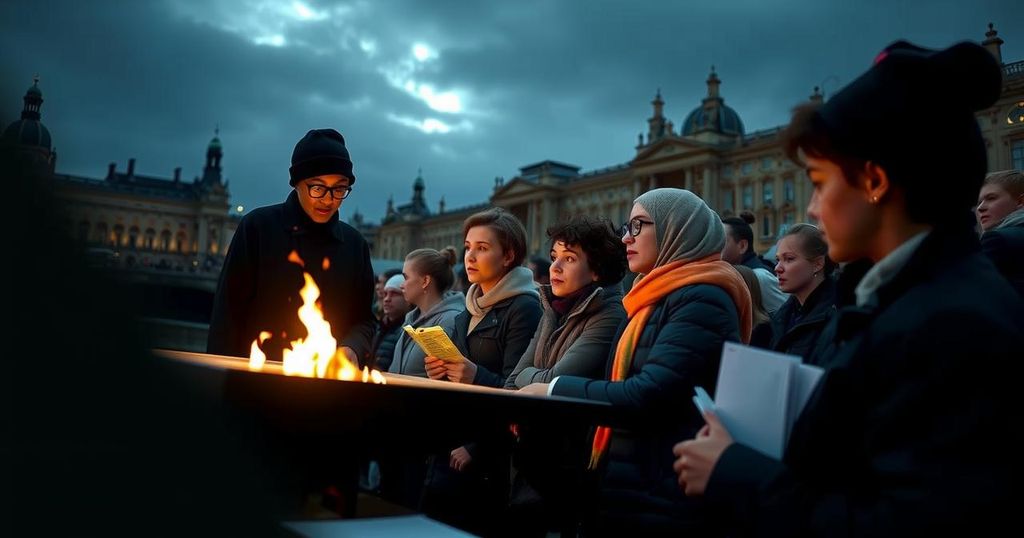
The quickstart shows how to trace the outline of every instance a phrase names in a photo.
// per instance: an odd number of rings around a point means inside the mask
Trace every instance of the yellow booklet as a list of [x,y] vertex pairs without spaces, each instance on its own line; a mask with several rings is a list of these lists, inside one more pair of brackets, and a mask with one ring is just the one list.
[[437,326],[414,328],[410,325],[407,325],[403,328],[413,341],[417,343],[427,356],[432,356],[447,362],[457,362],[462,360],[462,355],[442,327]]

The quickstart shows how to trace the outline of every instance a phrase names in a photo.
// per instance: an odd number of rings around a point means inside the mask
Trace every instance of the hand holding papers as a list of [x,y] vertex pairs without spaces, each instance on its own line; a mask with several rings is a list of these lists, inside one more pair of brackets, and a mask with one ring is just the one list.
[[404,330],[409,336],[424,352],[429,357],[435,357],[446,362],[458,362],[463,360],[462,355],[441,326],[414,328],[410,325],[405,325]]
[[701,388],[697,386],[694,401],[702,413],[709,410],[716,414],[734,440],[780,460],[792,428],[823,372],[821,368],[802,364],[799,357],[772,352],[732,343],[726,343],[723,350],[715,401]]

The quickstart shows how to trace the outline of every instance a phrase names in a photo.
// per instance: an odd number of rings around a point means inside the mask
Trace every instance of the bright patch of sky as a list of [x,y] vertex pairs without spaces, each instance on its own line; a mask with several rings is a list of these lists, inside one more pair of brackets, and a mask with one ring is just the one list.
[[258,45],[267,45],[275,47],[283,47],[286,43],[285,37],[277,33],[272,35],[254,37],[253,42]]
[[404,116],[400,116],[393,114],[389,114],[388,119],[397,124],[416,129],[426,134],[447,134],[452,132],[472,130],[473,126],[468,120],[463,120],[457,124],[450,124],[436,118],[427,118],[420,120]]

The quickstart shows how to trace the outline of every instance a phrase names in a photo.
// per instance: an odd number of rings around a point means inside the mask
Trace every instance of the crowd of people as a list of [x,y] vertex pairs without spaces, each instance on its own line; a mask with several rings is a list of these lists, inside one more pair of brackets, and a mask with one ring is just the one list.
[[[331,259],[322,275],[324,311],[344,351],[361,365],[429,379],[607,402],[630,416],[629,428],[563,429],[511,428],[508,435],[489,434],[444,451],[382,466],[381,495],[480,535],[646,535],[743,536],[984,534],[1012,517],[1012,494],[1021,477],[1019,414],[1014,388],[1024,342],[1024,178],[1018,169],[987,174],[986,149],[973,115],[998,98],[1001,71],[986,49],[967,43],[934,52],[901,41],[887,48],[866,72],[823,104],[800,106],[783,135],[790,158],[806,170],[814,189],[807,215],[818,224],[793,224],[778,240],[773,261],[755,253],[750,214],[721,219],[697,194],[665,187],[638,195],[622,227],[600,217],[574,216],[548,229],[548,257],[528,259],[525,227],[510,213],[494,207],[466,218],[461,261],[455,248],[413,250],[399,272],[376,275],[376,300],[365,241],[335,215],[356,180],[342,136],[333,130],[312,131],[296,146],[291,175],[295,190],[283,204],[254,211],[244,218],[228,252],[211,327],[210,352],[245,356],[254,333],[266,326],[292,328],[281,302],[302,283],[285,258],[291,249],[307,260]],[[724,342],[739,342],[796,356],[827,371],[798,421],[781,462],[734,441],[715,415],[701,413],[689,402],[696,385],[714,392]],[[442,326],[463,356],[457,362],[428,356],[401,331],[404,326]],[[460,261],[467,287],[454,270]]]

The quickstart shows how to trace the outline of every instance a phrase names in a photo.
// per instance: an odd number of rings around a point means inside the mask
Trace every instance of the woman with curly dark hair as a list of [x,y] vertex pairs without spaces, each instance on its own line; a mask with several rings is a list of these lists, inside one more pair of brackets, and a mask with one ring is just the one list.
[[[625,248],[608,219],[577,216],[547,229],[550,240],[550,285],[540,285],[543,314],[533,339],[505,384],[506,388],[519,389],[532,383],[547,382],[559,375],[571,375],[589,378],[603,378],[609,352],[619,326],[626,316],[622,301],[621,281],[628,267]],[[561,427],[556,430],[519,429],[513,459],[509,520],[516,536],[543,535],[550,531],[569,531],[575,526],[581,506],[589,447],[587,443],[589,428],[569,429]]]

